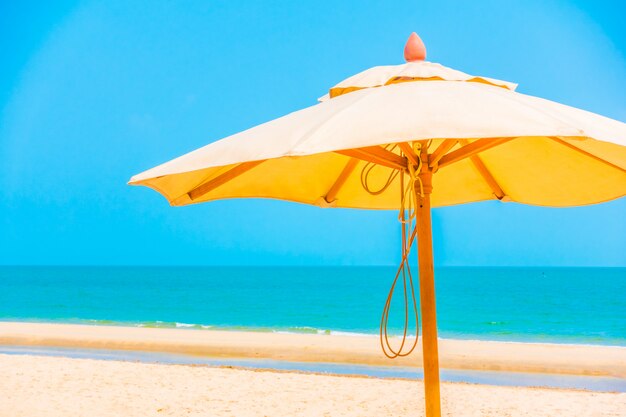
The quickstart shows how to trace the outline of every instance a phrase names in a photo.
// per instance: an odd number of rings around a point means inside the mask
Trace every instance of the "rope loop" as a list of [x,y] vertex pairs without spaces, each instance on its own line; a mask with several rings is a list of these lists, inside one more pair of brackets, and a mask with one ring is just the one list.
[[[416,213],[414,208],[417,197],[415,189],[415,183],[417,176],[409,176],[408,185],[404,185],[404,174],[400,179],[401,201],[399,219],[401,226],[402,243],[401,248],[401,261],[389,291],[382,313],[380,327],[380,342],[383,353],[390,359],[407,356],[411,354],[417,346],[419,334],[419,317],[414,283],[409,261],[409,255],[417,234],[415,222]],[[388,327],[392,301],[398,282],[401,278],[402,284],[404,308],[404,320],[403,331],[399,346],[396,350],[391,344]],[[409,317],[410,312],[414,316],[415,326],[415,334],[412,343],[408,343]]]
[[[399,174],[400,180],[400,207],[398,218],[401,225],[402,244],[401,249],[401,261],[392,283],[384,306],[380,324],[380,342],[383,353],[389,358],[405,357],[411,354],[417,346],[419,334],[419,316],[414,282],[409,261],[409,256],[417,235],[416,221],[416,212],[415,208],[418,201],[418,195],[424,197],[423,185],[419,174],[422,168],[422,161],[419,157],[417,167],[409,163],[407,171],[403,172],[394,169],[387,178],[386,183],[380,188],[374,191],[368,184],[369,177],[373,169],[377,165],[369,162],[364,166],[361,172],[361,184],[366,191],[373,195],[379,195],[388,189]],[[400,280],[402,284],[404,309],[404,320],[403,331],[399,347],[395,348],[391,345],[388,327],[392,300]],[[415,325],[415,333],[413,341],[408,344],[409,332],[410,314],[414,317]],[[413,147],[418,156],[421,152],[421,144],[415,141]],[[388,145],[384,148],[392,151],[397,147]],[[420,186],[418,194],[416,184]],[[406,175],[409,181],[404,180]]]

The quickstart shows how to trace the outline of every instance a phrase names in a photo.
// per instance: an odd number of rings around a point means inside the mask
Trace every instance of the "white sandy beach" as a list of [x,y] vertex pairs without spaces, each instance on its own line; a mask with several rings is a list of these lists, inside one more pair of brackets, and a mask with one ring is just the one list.
[[[175,365],[140,363],[128,361],[0,354],[0,417],[133,416],[423,416],[423,386],[421,381],[239,369],[198,365]],[[256,358],[280,360],[358,364],[418,366],[421,359],[418,353],[402,361],[390,361],[381,354],[376,337],[310,335],[73,325],[0,322],[0,346],[25,346],[114,349],[138,351],[182,353],[221,358]],[[442,366],[454,369],[499,370],[624,377],[626,368],[626,348],[597,346],[508,343],[450,340],[442,340]],[[595,392],[569,389],[509,387],[445,382],[442,386],[442,407],[445,416],[626,416],[626,393]]]
[[[215,368],[200,366],[170,365],[29,356],[0,355],[0,417],[77,416],[93,417],[132,416],[304,416],[423,416],[423,386],[420,381],[414,381]],[[589,392],[572,390],[506,387],[457,383],[442,383],[442,407],[444,416],[533,416],[624,416],[626,412],[626,394]]]

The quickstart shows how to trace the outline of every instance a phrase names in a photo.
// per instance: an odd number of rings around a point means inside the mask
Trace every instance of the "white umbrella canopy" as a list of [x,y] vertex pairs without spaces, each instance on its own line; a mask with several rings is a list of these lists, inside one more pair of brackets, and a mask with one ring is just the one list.
[[498,86],[512,90],[516,90],[517,84],[485,77],[473,76],[460,71],[445,67],[440,64],[420,60],[399,65],[379,66],[371,68],[348,78],[329,89],[329,93],[319,99],[319,101],[324,101],[359,89],[386,86],[391,84],[414,81],[457,81],[480,82],[487,84]]
[[371,68],[332,87],[320,103],[215,142],[131,178],[130,184],[148,186],[163,194],[172,205],[180,206],[218,199],[256,197],[281,199],[327,207],[400,210],[402,225],[402,261],[388,297],[381,325],[381,342],[384,353],[390,357],[406,356],[416,347],[404,343],[396,351],[388,344],[386,328],[391,297],[399,277],[404,281],[406,315],[410,299],[417,314],[413,283],[407,260],[413,243],[417,239],[422,337],[427,417],[440,417],[439,372],[431,226],[431,207],[495,200],[556,207],[600,203],[626,195],[626,124],[551,101],[518,93],[513,83],[465,74],[424,60],[426,51],[419,37],[412,33],[405,49],[406,64]]
[[[379,195],[371,195],[361,186],[361,173],[368,160],[364,154],[358,155],[350,150],[429,139],[428,151],[443,158],[432,167],[439,169],[433,179],[432,203],[434,207],[494,199],[546,206],[566,206],[598,203],[626,195],[626,124],[561,104],[515,92],[513,84],[481,77],[473,77],[425,61],[392,67],[378,67],[348,79],[330,90],[333,98],[218,141],[133,177],[130,184],[149,186],[163,194],[173,206],[226,198],[257,197],[275,198],[325,206],[382,209],[398,209],[400,202],[395,188],[391,187]],[[478,169],[476,158],[450,158],[465,144],[473,144],[481,155]],[[392,167],[375,169],[370,174],[372,184],[384,184]],[[371,148],[395,163],[406,166],[406,160],[398,147],[388,154]],[[347,166],[351,169],[340,187],[328,199],[328,194]]]

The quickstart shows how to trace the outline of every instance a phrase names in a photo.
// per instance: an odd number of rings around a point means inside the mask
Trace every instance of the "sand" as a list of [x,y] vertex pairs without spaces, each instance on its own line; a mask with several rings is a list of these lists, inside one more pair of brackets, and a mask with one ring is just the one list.
[[[422,381],[237,369],[202,366],[155,364],[122,361],[0,354],[0,417],[75,416],[377,416],[423,416],[423,386]],[[254,358],[279,360],[396,366],[419,366],[421,359],[419,353],[400,361],[390,361],[382,355],[376,337],[358,336],[287,334],[53,324],[0,322],[0,345],[114,349],[192,354],[221,358]],[[618,347],[441,340],[441,362],[443,367],[454,369],[497,370],[624,377],[626,373],[626,348]],[[604,393],[579,390],[510,387],[444,382],[442,386],[442,407],[445,416],[626,416],[626,393]]]
[[[17,355],[0,355],[0,417],[75,416],[103,417],[108,416],[336,416],[423,416],[423,387],[421,382],[414,381],[215,368],[200,366],[172,365]],[[444,416],[626,416],[626,393],[601,393],[556,389],[504,387],[456,383],[442,383],[442,407]]]
[[[43,346],[60,347],[116,349],[191,354],[223,358],[253,358],[307,362],[317,362],[420,367],[421,359],[419,349],[412,355],[406,358],[390,360],[383,356],[376,336],[355,336],[216,331],[206,330],[165,329],[106,326],[0,322],[0,345]],[[440,367],[449,369],[547,373],[558,374],[626,377],[626,347],[574,345],[541,344],[451,340],[440,340]]]

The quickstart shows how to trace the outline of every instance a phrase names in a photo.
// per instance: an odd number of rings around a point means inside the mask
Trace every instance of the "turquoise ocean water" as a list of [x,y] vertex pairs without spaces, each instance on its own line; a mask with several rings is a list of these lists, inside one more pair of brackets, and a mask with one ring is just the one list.
[[[36,321],[164,327],[202,328],[313,333],[378,333],[381,312],[395,268],[386,267],[0,267],[0,321]],[[440,336],[447,338],[587,344],[626,345],[626,268],[437,268],[436,275]],[[397,309],[392,314],[392,331],[400,333],[402,311]]]

